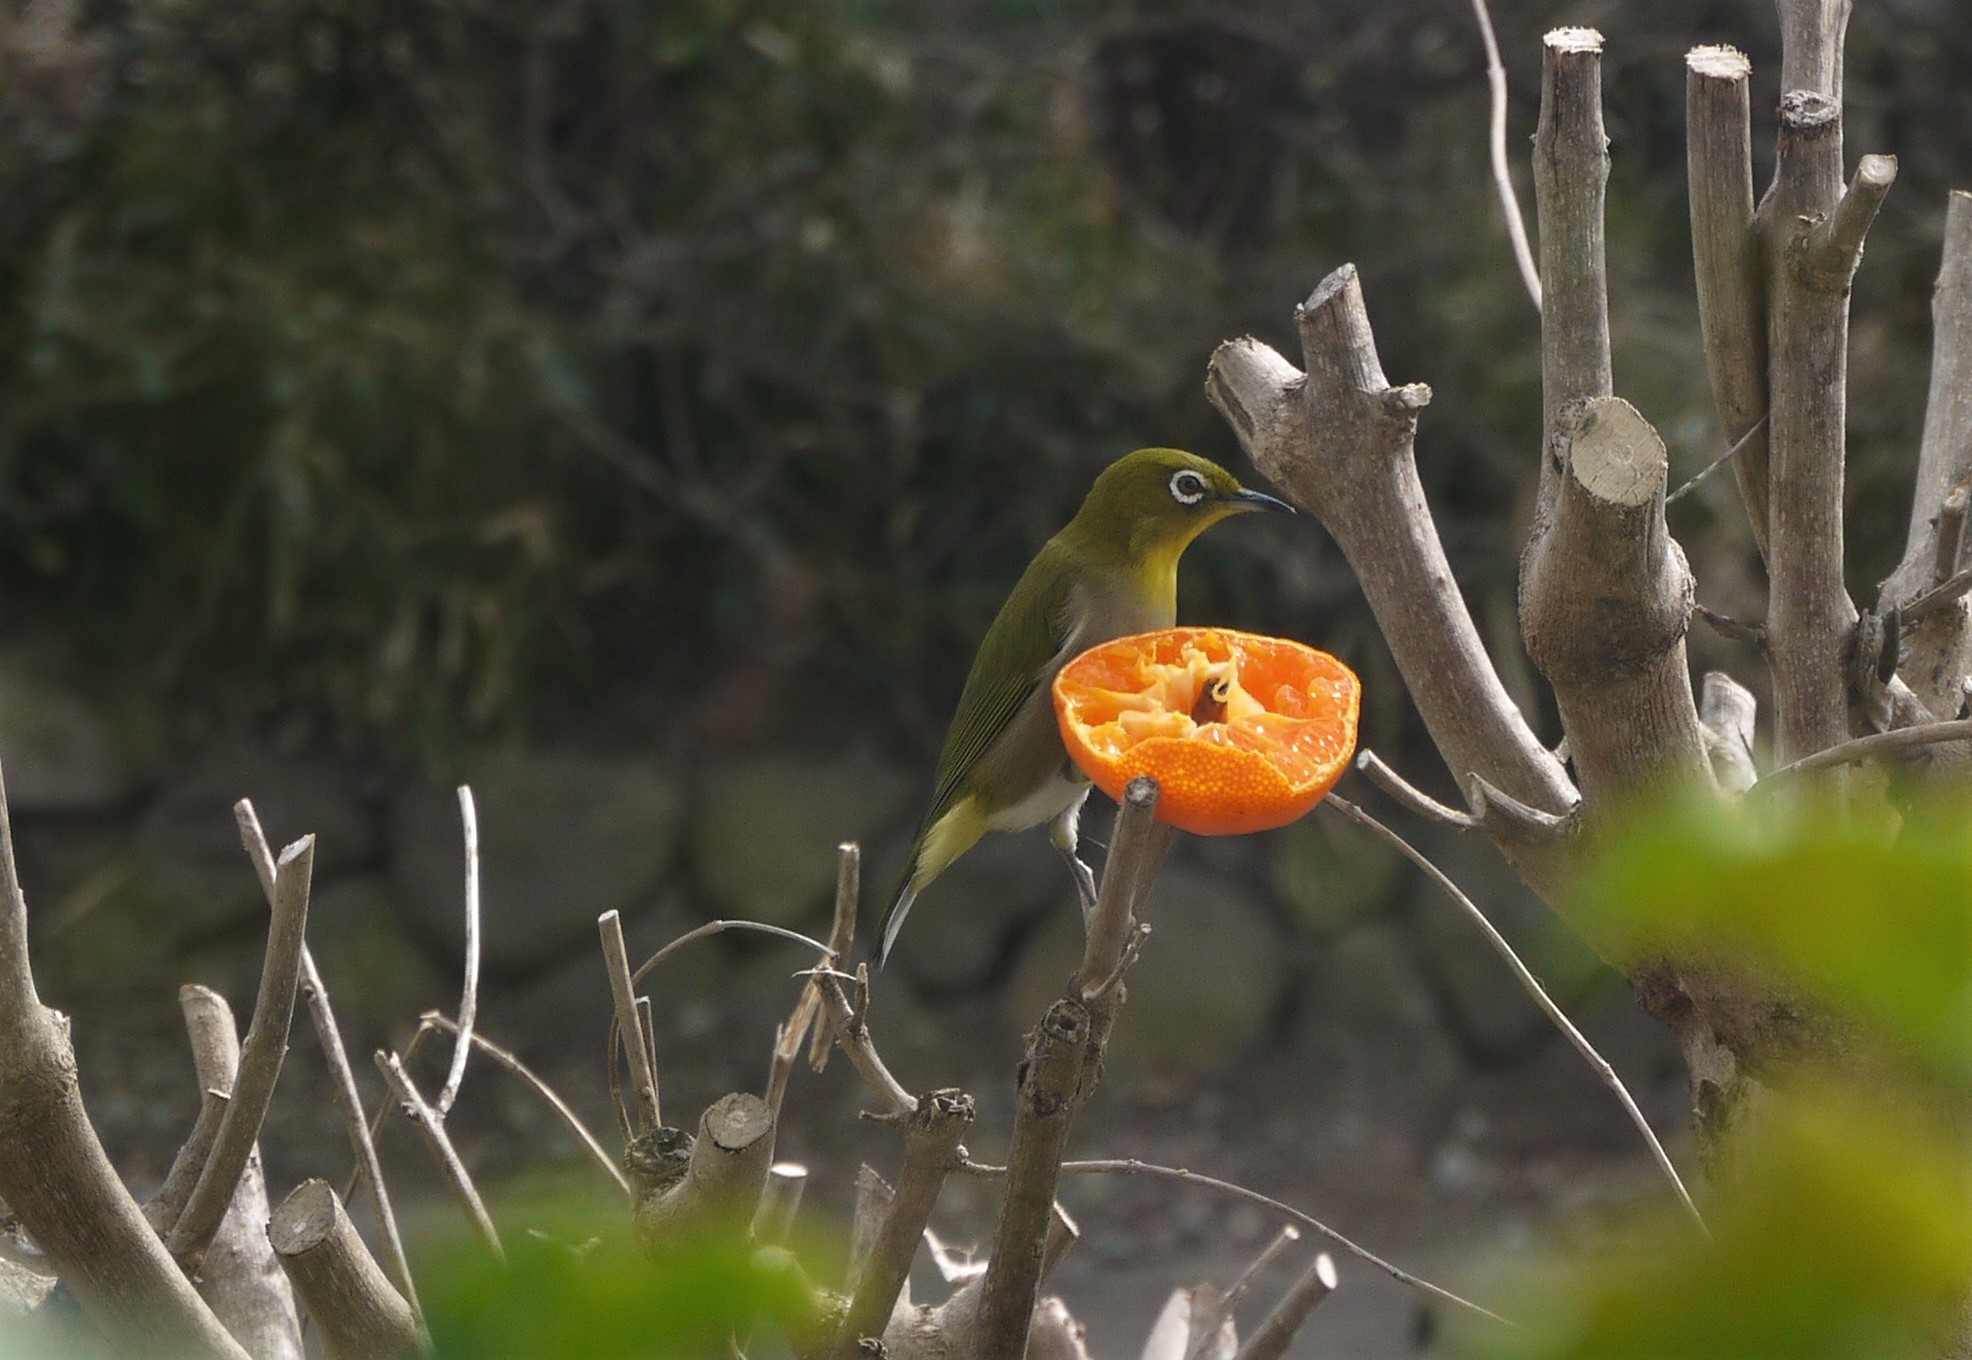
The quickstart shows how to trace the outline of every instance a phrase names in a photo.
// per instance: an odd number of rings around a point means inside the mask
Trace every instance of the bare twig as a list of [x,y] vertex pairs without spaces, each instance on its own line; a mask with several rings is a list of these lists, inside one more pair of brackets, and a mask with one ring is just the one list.
[[1450,807],[1432,798],[1407,781],[1371,750],[1364,748],[1358,755],[1355,763],[1358,768],[1394,799],[1418,816],[1458,830],[1471,830],[1479,827],[1479,820],[1470,814]]
[[441,1118],[449,1114],[458,1096],[472,1048],[473,1031],[476,1018],[481,950],[480,868],[478,825],[474,797],[468,784],[457,787],[464,852],[464,952],[463,979],[456,1038],[447,1075],[434,1107]]
[[1664,1148],[1614,1069],[1574,1025],[1479,907],[1435,864],[1396,833],[1362,809],[1332,793],[1324,800],[1351,820],[1364,827],[1423,871],[1481,930],[1524,989],[1619,1100],[1699,1231],[1709,1238],[1709,1230]]
[[311,834],[286,847],[277,858],[274,898],[259,993],[242,1050],[237,1082],[210,1156],[167,1243],[173,1256],[185,1262],[201,1254],[222,1220],[260,1132],[286,1052],[299,978],[314,857],[314,838]]
[[897,1303],[945,1179],[960,1162],[960,1144],[974,1117],[973,1099],[958,1090],[942,1090],[920,1097],[914,1110],[894,1121],[906,1140],[903,1165],[888,1212],[856,1274],[847,1311],[833,1351],[835,1360],[855,1360],[865,1338],[881,1339]]
[[1692,613],[1721,637],[1764,650],[1768,638],[1764,625],[1748,624],[1716,611],[1701,603],[1693,602]]
[[[795,1062],[813,1027],[813,1041],[809,1048],[810,1067],[818,1073],[824,1068],[833,1041],[832,1024],[825,1020],[816,1028],[815,1021],[822,1008],[817,982],[811,978],[804,986],[789,1019],[777,1034],[765,1099],[777,1120]],[[833,921],[827,949],[818,961],[818,967],[828,967],[847,958],[853,945],[855,926],[860,904],[860,847],[854,842],[843,842],[837,848],[837,871]]]
[[[422,1311],[374,1143],[329,994],[310,951],[305,944],[301,953],[302,989],[314,1029],[332,1079],[331,1093],[343,1120],[381,1239],[385,1265],[396,1287],[422,1325]],[[233,807],[243,844],[271,909],[274,901],[277,869],[274,855],[251,801],[243,798]],[[380,1106],[378,1120],[389,1107],[387,1098]]]
[[[662,963],[687,946],[720,933],[737,930],[758,933],[812,947],[819,954],[832,958],[828,946],[802,933],[766,923],[736,919],[720,919],[693,928],[668,943],[647,959],[630,976],[630,987],[638,986]],[[628,1141],[636,1133],[622,1098],[617,1060],[622,1034],[621,1020],[613,1014],[606,1047],[611,1095],[623,1136]],[[649,1050],[654,1068],[654,1038]]]
[[877,1052],[862,1018],[858,1016],[841,987],[843,974],[816,969],[815,977],[821,1002],[839,1044],[882,1105],[885,1115],[907,1113],[915,1109],[916,1100],[889,1071]]
[[1133,924],[1133,912],[1168,846],[1168,828],[1153,819],[1159,793],[1155,779],[1141,775],[1127,785],[1119,811],[1101,887],[1091,921],[1082,964],[1070,984],[1070,993],[1089,1001],[1098,989],[1107,989],[1121,964]]
[[[476,1031],[471,1036],[471,1043],[498,1065],[512,1074],[549,1107],[595,1164],[627,1194],[632,1188],[621,1170],[580,1118],[548,1084],[513,1052]],[[437,1011],[428,1011],[421,1018],[421,1023],[451,1034],[460,1033],[460,1025]]]
[[1932,614],[1941,612],[1955,603],[1972,589],[1972,567],[1959,571],[1919,595],[1902,609],[1902,621],[1907,626],[1913,626]]
[[[643,1039],[643,1029],[638,1017],[635,993],[618,911],[609,910],[597,918],[615,1010],[616,1029],[611,1039],[621,1035],[628,1050],[638,1113],[638,1132],[644,1133],[663,1126],[655,1059]],[[614,1047],[607,1054],[611,1073],[616,1071]]]
[[1286,1251],[1301,1239],[1299,1228],[1285,1224],[1223,1294],[1213,1291],[1202,1306],[1199,1294],[1194,1296],[1195,1311],[1191,1326],[1191,1342],[1183,1360],[1202,1360],[1257,1279]]
[[[854,944],[855,929],[860,910],[861,864],[860,847],[855,842],[846,842],[838,846],[834,911],[828,949],[836,961],[848,959]],[[825,1024],[814,1032],[809,1056],[812,1070],[819,1072],[825,1067],[833,1039]]]
[[[1062,1174],[1124,1174],[1171,1180],[1208,1189],[1255,1205],[1314,1232],[1401,1283],[1496,1322],[1511,1326],[1518,1325],[1494,1312],[1405,1271],[1373,1253],[1312,1216],[1257,1191],[1198,1172],[1146,1162],[1133,1158],[1066,1161],[1059,1166]],[[960,1168],[968,1174],[988,1177],[1005,1176],[1006,1168],[968,1162]]]
[[1517,264],[1527,291],[1538,313],[1543,305],[1540,273],[1533,256],[1510,170],[1507,145],[1508,90],[1507,74],[1501,59],[1494,30],[1486,0],[1472,0],[1486,57],[1490,99],[1489,148],[1495,185]]
[[1338,1278],[1333,1259],[1323,1251],[1289,1290],[1238,1353],[1237,1360],[1280,1360],[1307,1318],[1337,1288]]
[[443,1120],[421,1094],[406,1072],[398,1055],[387,1050],[378,1050],[373,1056],[387,1086],[405,1113],[420,1130],[455,1191],[475,1232],[492,1255],[503,1262],[507,1259],[499,1235],[471,1178],[445,1130]]
[[1750,447],[1754,438],[1765,430],[1767,417],[1763,416],[1723,453],[1666,495],[1665,500],[1666,507],[1676,502],[1694,490],[1719,468],[1740,456]]
[[168,1233],[182,1213],[185,1202],[209,1156],[230,1096],[220,1091],[206,1088],[202,1093],[200,1108],[192,1129],[176,1156],[157,1192],[146,1206],[145,1214],[161,1236]]
[[1972,741],[1972,718],[1947,721],[1865,735],[1816,752],[1772,771],[1753,786],[1755,791],[1765,790],[1776,784],[1814,771],[1878,759],[1927,746],[1962,741]]

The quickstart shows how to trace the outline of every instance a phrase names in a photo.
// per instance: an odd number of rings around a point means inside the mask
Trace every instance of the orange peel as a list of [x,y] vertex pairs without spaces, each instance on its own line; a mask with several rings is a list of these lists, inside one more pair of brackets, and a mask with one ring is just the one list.
[[1157,818],[1185,830],[1208,835],[1242,834],[1287,825],[1315,807],[1348,767],[1356,743],[1361,687],[1357,676],[1337,658],[1297,642],[1220,628],[1175,627],[1108,641],[1080,654],[1056,675],[1052,694],[1064,744],[1077,765],[1110,797],[1119,799],[1131,778],[1150,774],[1161,786]]

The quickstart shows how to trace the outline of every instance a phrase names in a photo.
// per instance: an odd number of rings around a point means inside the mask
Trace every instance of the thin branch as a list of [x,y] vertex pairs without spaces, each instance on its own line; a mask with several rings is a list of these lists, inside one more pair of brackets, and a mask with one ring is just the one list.
[[[631,1192],[630,1183],[621,1170],[580,1118],[554,1090],[550,1085],[510,1050],[475,1031],[470,1037],[473,1045],[498,1065],[512,1074],[549,1107],[595,1164],[627,1194]],[[458,1034],[462,1028],[455,1022],[437,1011],[427,1011],[421,1018],[421,1023],[451,1034]]]
[[1478,819],[1470,814],[1450,807],[1432,798],[1408,782],[1370,749],[1364,747],[1357,756],[1356,767],[1398,802],[1420,817],[1461,831],[1477,829],[1480,824]]
[[1694,490],[1720,467],[1734,460],[1750,447],[1754,438],[1766,429],[1767,417],[1762,415],[1730,448],[1665,496],[1666,508]]
[[447,1076],[434,1107],[441,1118],[449,1114],[459,1094],[471,1049],[477,1009],[481,949],[480,862],[478,825],[474,797],[468,784],[456,789],[461,819],[464,854],[464,968],[456,1038]]
[[1618,1099],[1701,1234],[1710,1239],[1709,1230],[1666,1151],[1614,1069],[1574,1025],[1485,914],[1446,874],[1402,837],[1356,805],[1331,793],[1324,800],[1400,853],[1426,874],[1479,928],[1525,990]]
[[737,919],[720,919],[695,927],[668,943],[647,959],[631,975],[632,984],[641,985],[654,970],[684,947],[723,932],[737,930],[764,934],[808,947],[815,952],[825,954],[829,952],[826,944],[800,932],[762,922]]
[[407,1074],[398,1055],[388,1050],[377,1050],[373,1058],[387,1086],[405,1113],[421,1131],[455,1191],[476,1233],[491,1254],[504,1264],[506,1257],[499,1235],[469,1174],[445,1130],[442,1118],[423,1097]]
[[1284,1225],[1227,1290],[1208,1306],[1195,1313],[1190,1328],[1192,1340],[1183,1360],[1201,1360],[1260,1275],[1284,1253],[1301,1239],[1301,1232],[1294,1225]]
[[864,1022],[856,1013],[841,987],[842,973],[817,970],[814,979],[818,984],[818,994],[838,1043],[881,1104],[885,1115],[907,1114],[916,1108],[916,1100],[889,1071],[878,1054]]
[[[812,1028],[814,1032],[808,1055],[812,1071],[821,1072],[833,1043],[832,1026],[825,1020],[818,1028],[814,1025],[822,1006],[817,983],[811,978],[803,987],[788,1021],[777,1032],[766,1096],[769,1109],[778,1120],[795,1061]],[[860,847],[854,842],[843,842],[837,846],[837,870],[833,919],[828,945],[816,966],[828,967],[850,955],[860,903]]]
[[1486,0],[1473,0],[1473,7],[1480,31],[1487,62],[1487,74],[1490,92],[1489,150],[1495,184],[1515,257],[1527,291],[1538,313],[1542,308],[1542,288],[1539,270],[1533,256],[1520,206],[1510,173],[1507,140],[1508,89],[1507,74],[1502,62]]
[[1082,964],[1070,984],[1070,993],[1088,1001],[1100,989],[1106,989],[1117,972],[1131,934],[1133,911],[1168,842],[1156,830],[1164,825],[1153,820],[1159,793],[1155,779],[1140,775],[1127,785],[1119,810],[1100,891],[1090,924]]
[[[1401,1283],[1502,1325],[1518,1327],[1517,1323],[1430,1282],[1401,1269],[1304,1212],[1252,1189],[1197,1172],[1130,1159],[1099,1159],[1062,1162],[1060,1169],[1063,1174],[1124,1174],[1166,1179],[1207,1189],[1247,1202],[1314,1232]],[[1006,1169],[969,1163],[963,1168],[969,1175],[1003,1176]]]
[[[331,1093],[343,1121],[381,1239],[385,1267],[422,1327],[422,1310],[372,1136],[329,993],[309,949],[304,945],[301,956],[301,986],[313,1026],[332,1080]],[[275,900],[276,859],[251,801],[243,798],[234,805],[235,817],[245,849],[271,909]],[[389,1107],[387,1099],[380,1107],[378,1120]]]
[[1902,609],[1902,622],[1906,627],[1913,626],[1932,614],[1944,611],[1972,590],[1972,567],[1957,572],[1934,587],[1920,594]]
[[1818,770],[1879,759],[1906,751],[1933,745],[1972,740],[1972,719],[1955,719],[1926,725],[1896,729],[1859,737],[1819,751],[1770,772],[1753,787],[1755,791],[1765,790],[1779,782]]
[[[645,1133],[663,1126],[655,1058],[645,1043],[636,1005],[635,982],[630,973],[619,913],[613,909],[602,914],[598,921],[608,978],[614,1003],[616,1028],[612,1033],[612,1041],[620,1035],[628,1049],[638,1114],[638,1132]],[[611,1073],[617,1070],[613,1045],[607,1055]]]
[[1763,625],[1748,624],[1716,611],[1701,603],[1693,602],[1692,613],[1721,637],[1763,650],[1767,642],[1767,632]]
[[1323,1251],[1289,1290],[1238,1353],[1237,1360],[1280,1360],[1307,1318],[1338,1286],[1338,1278],[1333,1258]]
[[222,1092],[207,1088],[202,1093],[200,1108],[191,1131],[182,1145],[158,1190],[145,1207],[146,1216],[160,1235],[167,1234],[181,1215],[185,1202],[209,1156],[230,1097]]
[[[854,945],[856,923],[860,912],[861,862],[860,847],[854,842],[843,842],[838,848],[833,920],[828,945],[834,960],[847,960]],[[810,1067],[817,1072],[823,1071],[832,1047],[832,1036],[825,1025],[815,1031],[810,1049]]]
[[[630,987],[638,986],[661,964],[686,946],[720,933],[736,930],[754,932],[812,947],[816,952],[833,959],[828,946],[802,933],[766,923],[737,919],[722,919],[706,923],[686,932],[662,947],[630,975]],[[617,1060],[622,1034],[621,1019],[613,1015],[606,1045],[611,1096],[621,1130],[627,1142],[635,1133],[622,1098]],[[649,1050],[654,1065],[654,1039]]]
[[267,947],[255,1009],[242,1048],[238,1078],[210,1157],[167,1243],[173,1255],[182,1262],[194,1259],[203,1251],[224,1216],[264,1122],[287,1047],[298,985],[314,859],[314,838],[311,834],[286,847],[278,857]]

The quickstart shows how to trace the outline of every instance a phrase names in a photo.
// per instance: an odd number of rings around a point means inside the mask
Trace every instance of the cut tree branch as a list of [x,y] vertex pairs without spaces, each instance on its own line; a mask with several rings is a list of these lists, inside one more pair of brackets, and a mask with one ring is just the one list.
[[319,1179],[310,1179],[293,1191],[274,1213],[266,1229],[267,1238],[323,1338],[330,1360],[387,1360],[419,1354],[427,1343],[417,1317],[408,1302],[393,1288],[364,1245],[330,1185]]
[[[201,1259],[195,1284],[226,1328],[258,1360],[303,1360],[303,1338],[293,1290],[277,1262],[264,1230],[270,1207],[258,1144],[251,1148],[233,1197]],[[234,1015],[222,995],[200,985],[180,988],[180,1002],[192,1048],[197,1079],[203,1092],[231,1095],[236,1084],[242,1053]]]
[[1764,419],[1767,413],[1767,347],[1763,280],[1754,215],[1749,95],[1750,62],[1734,48],[1703,46],[1687,53],[1687,160],[1691,229],[1700,322],[1712,390],[1727,443],[1740,447],[1732,462],[1756,544],[1764,557],[1768,546],[1768,444]]
[[[1551,428],[1549,465],[1556,480],[1545,514],[1538,515],[1523,561],[1520,588],[1521,626],[1529,655],[1553,688],[1590,818],[1648,792],[1705,787],[1710,772],[1686,663],[1685,634],[1693,599],[1693,578],[1663,519],[1666,451],[1655,430],[1621,397],[1599,396],[1563,403]],[[1561,290],[1554,289],[1549,316],[1560,315]]]
[[1854,191],[1843,196],[1839,48],[1847,4],[1792,0],[1783,5],[1783,81],[1797,73],[1818,83],[1783,86],[1774,183],[1757,215],[1766,241],[1771,422],[1768,656],[1773,670],[1778,758],[1790,761],[1838,743],[1848,737],[1849,691],[1845,658],[1857,615],[1843,580],[1843,506],[1849,287],[1860,252],[1862,232],[1895,171],[1886,158],[1866,158]]
[[[1207,392],[1262,473],[1320,520],[1349,560],[1437,749],[1461,787],[1474,772],[1527,805],[1559,814],[1578,800],[1561,762],[1535,737],[1501,683],[1455,582],[1423,494],[1413,453],[1418,411],[1430,398],[1422,384],[1391,388],[1382,371],[1354,267],[1346,264],[1326,277],[1297,312],[1306,374],[1256,339],[1247,338],[1222,344],[1209,365]],[[1551,884],[1554,865],[1537,849],[1512,852],[1516,866],[1534,885]]]
[[978,1318],[978,1355],[1021,1360],[1036,1306],[1061,1163],[1075,1115],[1100,1076],[1109,1030],[1125,995],[1117,981],[1132,934],[1131,918],[1168,843],[1168,829],[1153,821],[1159,793],[1155,780],[1141,775],[1125,787],[1082,960],[1062,999],[1055,1002],[1031,1035],[1021,1074],[1008,1158],[1007,1184],[995,1244],[982,1284]]
[[1932,297],[1933,346],[1925,420],[1919,449],[1907,543],[1902,562],[1883,584],[1878,608],[1909,599],[1957,569],[1957,543],[1953,542],[1949,569],[1934,575],[1933,564],[1946,561],[1937,545],[1945,503],[1952,490],[1972,478],[1972,192],[1954,191],[1948,199],[1942,258]]
[[167,1242],[173,1255],[182,1262],[193,1262],[204,1250],[226,1212],[258,1137],[273,1095],[287,1047],[298,985],[314,859],[314,838],[311,834],[286,847],[277,858],[274,896],[264,963],[254,1011],[242,1048],[237,1080],[210,1156]]
[[[331,1092],[345,1126],[381,1240],[386,1265],[396,1286],[422,1324],[422,1311],[370,1129],[329,993],[305,941],[301,955],[302,989],[318,1041],[332,1080]],[[271,911],[276,900],[277,862],[251,801],[241,798],[233,808],[243,844]]]
[[961,1142],[975,1117],[972,1098],[958,1090],[940,1090],[918,1098],[915,1108],[892,1122],[906,1141],[903,1165],[885,1217],[861,1263],[852,1285],[850,1304],[833,1352],[835,1360],[854,1360],[866,1339],[881,1339],[894,1312],[945,1179],[960,1164]]
[[638,1239],[646,1251],[655,1255],[693,1241],[705,1233],[743,1234],[752,1221],[764,1190],[774,1147],[774,1121],[763,1100],[749,1093],[733,1093],[718,1099],[704,1113],[680,1176],[641,1181],[632,1167],[638,1197],[632,1211]]
[[[1600,77],[1601,34],[1589,28],[1560,28],[1545,36],[1541,110],[1534,141],[1536,206],[1544,297],[1542,320],[1543,431],[1551,435],[1564,404],[1612,393],[1605,245],[1604,208],[1609,160],[1601,110]],[[1555,470],[1545,458],[1541,466],[1539,504],[1544,508],[1553,495]]]
[[4,779],[0,777],[0,1199],[31,1235],[64,1285],[113,1345],[130,1354],[163,1352],[215,1360],[249,1360],[194,1289],[112,1167],[82,1104],[67,1019],[42,1005],[33,982],[28,945],[27,907],[18,877]]

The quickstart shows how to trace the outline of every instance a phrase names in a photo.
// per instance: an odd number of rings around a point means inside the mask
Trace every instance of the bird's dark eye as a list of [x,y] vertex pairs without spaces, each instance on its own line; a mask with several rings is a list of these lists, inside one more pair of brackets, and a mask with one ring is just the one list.
[[1194,471],[1182,470],[1173,475],[1168,486],[1173,497],[1181,504],[1189,506],[1198,504],[1205,498],[1208,488],[1204,478]]

